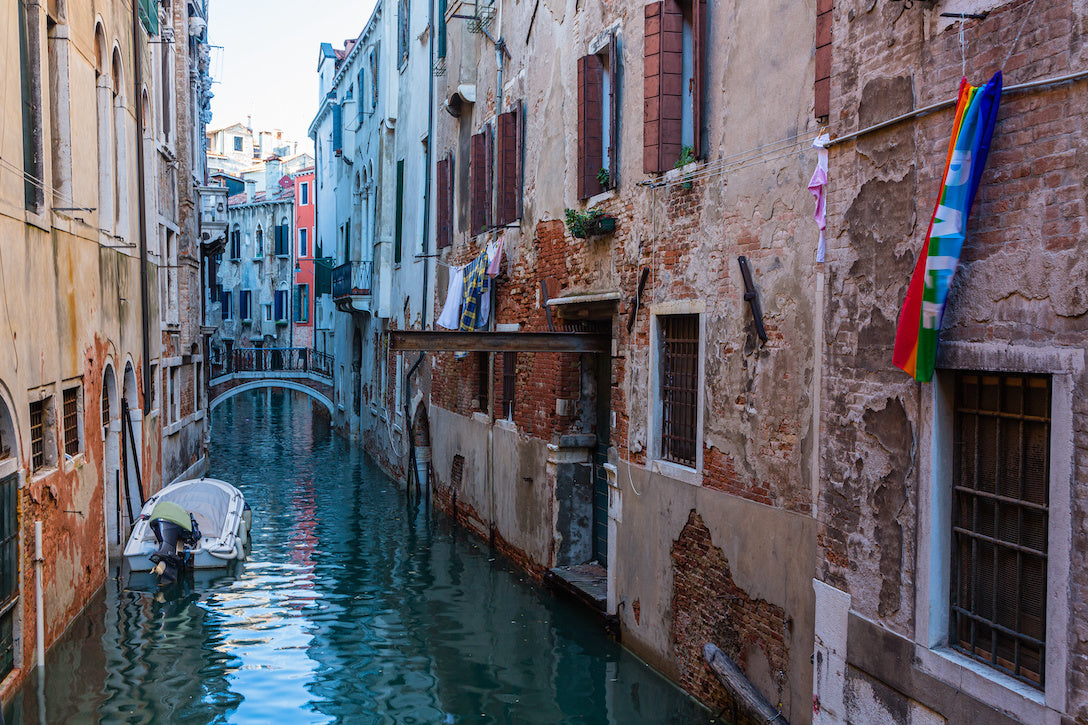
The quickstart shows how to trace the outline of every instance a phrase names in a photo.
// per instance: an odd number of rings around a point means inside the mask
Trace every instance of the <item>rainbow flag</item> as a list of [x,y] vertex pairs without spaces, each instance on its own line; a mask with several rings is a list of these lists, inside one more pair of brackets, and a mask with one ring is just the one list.
[[927,234],[927,242],[918,259],[899,317],[892,362],[919,381],[929,382],[933,376],[938,338],[945,304],[965,239],[969,215],[989,151],[1002,89],[1002,78],[1000,70],[984,87],[975,87],[968,84],[966,78],[961,80],[955,118],[939,195]]

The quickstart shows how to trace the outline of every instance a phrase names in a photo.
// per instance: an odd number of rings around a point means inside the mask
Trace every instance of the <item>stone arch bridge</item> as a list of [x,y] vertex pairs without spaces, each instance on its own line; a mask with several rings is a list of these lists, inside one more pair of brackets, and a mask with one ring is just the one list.
[[209,385],[210,409],[214,408],[227,399],[245,391],[262,388],[277,388],[294,390],[304,393],[326,409],[331,416],[334,408],[332,375],[333,365],[333,356],[307,348],[235,348],[224,355],[223,360],[211,363]]

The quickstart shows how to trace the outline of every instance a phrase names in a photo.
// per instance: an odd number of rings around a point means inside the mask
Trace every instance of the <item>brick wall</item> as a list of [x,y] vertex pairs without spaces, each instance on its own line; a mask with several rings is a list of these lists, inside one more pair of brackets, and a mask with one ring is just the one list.
[[[953,119],[951,107],[848,142],[831,150],[821,472],[818,577],[852,595],[852,609],[903,635],[913,637],[918,503],[928,480],[921,480],[918,457],[933,429],[925,404],[932,392],[891,365],[896,319],[933,210]],[[1030,349],[1043,346],[1084,350],[1088,315],[1088,245],[1083,226],[1088,148],[1083,132],[1087,93],[1083,81],[1004,95],[989,160],[973,210],[967,239],[944,316],[941,340]],[[831,123],[839,136],[920,107],[955,97],[962,70],[973,85],[982,85],[1000,68],[1007,88],[1088,68],[1088,51],[1081,39],[1088,28],[1084,7],[1066,0],[1017,0],[993,8],[983,20],[969,20],[957,25],[941,30],[934,9],[916,3],[913,9],[885,6],[869,13],[834,7]],[[1088,490],[1088,412],[1082,392],[1088,382],[1081,373],[1073,407],[1073,550],[1085,551]],[[1070,637],[1069,692],[1088,692],[1088,647],[1081,637]],[[1088,581],[1078,573],[1083,562],[1074,557],[1070,600],[1075,622],[1088,615]],[[1068,712],[1088,719],[1088,700],[1078,693]]]
[[693,509],[680,535],[671,548],[673,575],[671,641],[683,688],[715,710],[733,711],[734,702],[704,661],[703,648],[706,643],[714,643],[752,679],[756,664],[752,658],[762,657],[759,667],[769,672],[778,692],[763,687],[763,694],[773,701],[782,698],[789,658],[786,641],[793,622],[782,608],[761,600],[753,600],[734,581],[722,549],[714,546],[710,532],[697,512]]

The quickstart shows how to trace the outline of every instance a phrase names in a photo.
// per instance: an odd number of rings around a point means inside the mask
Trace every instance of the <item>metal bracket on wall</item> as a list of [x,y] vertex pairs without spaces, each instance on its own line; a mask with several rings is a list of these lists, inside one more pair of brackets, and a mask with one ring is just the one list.
[[745,288],[744,299],[748,303],[752,313],[753,319],[757,333],[763,343],[767,342],[768,338],[763,321],[761,306],[758,294],[753,281],[749,261],[746,256],[741,255],[738,259]]

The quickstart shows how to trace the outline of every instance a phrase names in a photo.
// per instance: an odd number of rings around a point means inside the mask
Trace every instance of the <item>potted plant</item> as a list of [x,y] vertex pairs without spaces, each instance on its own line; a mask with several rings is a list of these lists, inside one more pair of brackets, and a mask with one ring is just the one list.
[[604,189],[610,188],[610,173],[608,169],[603,167],[596,173],[596,178],[601,187]]
[[[689,145],[684,145],[681,149],[680,154],[673,168],[681,169],[696,160],[694,154],[694,148]],[[691,189],[693,185],[691,176],[687,174],[684,178],[682,185],[684,189]]]
[[616,228],[616,218],[606,214],[599,209],[591,209],[583,212],[575,209],[569,209],[565,210],[566,222],[568,229],[574,237],[583,239],[591,236],[612,233]]

